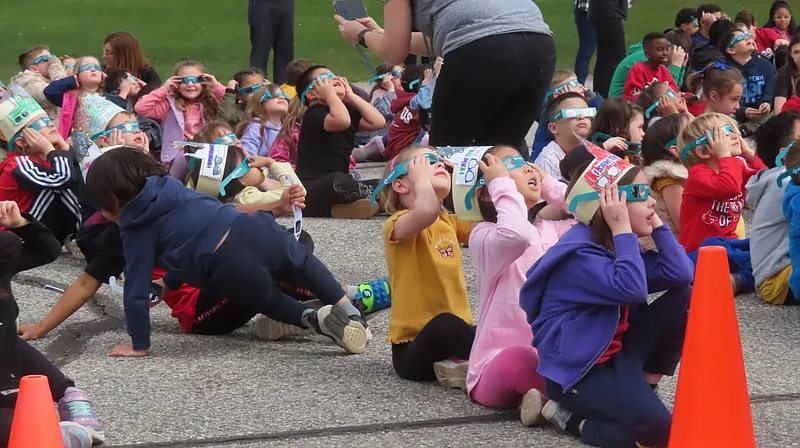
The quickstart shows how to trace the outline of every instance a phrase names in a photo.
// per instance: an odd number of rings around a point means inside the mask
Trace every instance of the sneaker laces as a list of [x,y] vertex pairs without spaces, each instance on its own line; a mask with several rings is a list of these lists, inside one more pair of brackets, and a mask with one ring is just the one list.
[[90,402],[82,400],[78,401],[77,400],[66,403],[66,407],[68,412],[72,418],[88,418],[95,419],[93,412],[92,407]]

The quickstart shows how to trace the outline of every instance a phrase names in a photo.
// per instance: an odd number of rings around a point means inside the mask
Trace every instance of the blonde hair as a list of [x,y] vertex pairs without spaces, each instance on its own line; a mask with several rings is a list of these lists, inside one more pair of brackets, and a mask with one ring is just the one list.
[[262,96],[268,91],[273,95],[281,88],[276,84],[269,84],[262,87],[251,96],[248,101],[243,118],[237,129],[237,135],[241,137],[247,127],[252,122],[257,119],[260,124],[260,128],[259,135],[263,138],[266,125],[269,120],[264,104],[261,100]]
[[551,89],[556,87],[562,84],[566,81],[571,78],[577,78],[577,75],[573,71],[565,69],[556,70],[553,75],[551,79],[550,86]]
[[22,71],[27,70],[32,62],[38,57],[45,52],[49,52],[50,50],[48,46],[44,45],[40,45],[28,49],[18,56],[18,62]]
[[[722,125],[730,125],[738,134],[739,130],[738,124],[731,117],[717,113],[706,113],[695,118],[688,123],[678,137],[678,148],[681,150],[688,144],[693,142],[711,130]],[[696,148],[687,153],[683,163],[687,168],[691,167],[699,163],[705,163],[696,155]]]
[[[420,151],[432,152],[436,152],[435,148],[430,146],[412,145],[400,151],[398,154],[385,168],[381,180],[386,179],[394,167],[414,157],[414,155]],[[394,191],[391,184],[383,186],[380,195],[380,201],[384,206],[387,213],[392,214],[407,209],[402,203],[400,199],[400,195]]]
[[[80,73],[80,68],[83,64],[86,59],[94,59],[99,66],[99,59],[93,56],[87,55],[88,56],[83,56],[76,58],[74,68],[74,75],[77,79]],[[102,78],[101,83],[97,91],[97,93],[103,92],[105,88],[105,78]]]

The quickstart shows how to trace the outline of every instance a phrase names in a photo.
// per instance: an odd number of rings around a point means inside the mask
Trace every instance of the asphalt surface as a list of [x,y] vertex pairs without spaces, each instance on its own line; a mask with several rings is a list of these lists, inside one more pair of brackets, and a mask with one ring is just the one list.
[[[246,327],[226,337],[184,335],[164,304],[152,309],[152,349],[149,357],[132,359],[108,358],[105,353],[117,344],[130,342],[123,325],[122,297],[105,286],[87,306],[35,345],[90,394],[106,433],[108,447],[250,447],[281,446],[325,447],[338,446],[494,446],[579,447],[583,444],[549,426],[522,428],[516,411],[498,412],[472,403],[462,391],[398,379],[391,366],[390,345],[385,341],[390,311],[381,312],[369,318],[374,337],[365,354],[350,356],[323,337],[314,336],[272,343],[257,341]],[[756,432],[760,448],[800,446],[796,424],[800,417],[800,350],[795,342],[800,332],[800,308],[768,306],[752,294],[736,297],[736,301]],[[380,232],[385,215],[368,220],[305,219],[304,224],[316,242],[316,252],[341,282],[350,284],[387,275]],[[43,287],[44,283],[63,288],[79,275],[83,264],[65,255],[51,265],[20,274],[12,284],[21,309],[20,323],[34,323],[43,317],[60,295]],[[475,277],[468,251],[463,251],[463,262],[473,313],[477,313]],[[675,380],[664,381],[659,393],[670,407],[673,399]],[[360,168],[365,177],[378,177],[381,168],[373,165]]]

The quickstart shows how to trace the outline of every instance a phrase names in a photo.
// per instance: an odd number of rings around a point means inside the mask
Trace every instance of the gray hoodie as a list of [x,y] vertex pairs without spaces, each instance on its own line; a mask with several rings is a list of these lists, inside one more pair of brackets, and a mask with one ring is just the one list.
[[782,201],[786,184],[783,188],[779,188],[776,181],[777,177],[786,170],[782,167],[763,170],[750,178],[746,185],[746,203],[752,205],[755,209],[750,236],[750,250],[752,266],[756,284],[760,286],[765,280],[791,265],[791,260],[789,254],[789,225],[782,210]]

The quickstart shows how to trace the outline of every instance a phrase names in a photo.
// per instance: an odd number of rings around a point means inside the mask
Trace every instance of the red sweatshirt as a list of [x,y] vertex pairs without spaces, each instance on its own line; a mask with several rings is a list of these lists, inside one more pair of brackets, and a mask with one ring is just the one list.
[[389,159],[393,158],[403,149],[411,145],[421,132],[419,116],[416,110],[410,107],[410,103],[416,94],[412,92],[398,91],[397,98],[392,101],[391,106],[391,110],[395,115],[389,128],[387,135],[387,144],[385,148],[384,156]]
[[[201,290],[186,284],[184,284],[176,290],[171,290],[161,299],[172,309],[172,317],[176,318],[184,332],[191,333],[196,317],[196,303]],[[157,280],[163,277],[167,273],[161,267],[155,266],[153,274],[153,281]]]
[[641,93],[650,85],[656,82],[667,83],[674,92],[680,92],[678,87],[668,68],[663,65],[659,65],[657,70],[651,70],[645,62],[640,61],[634,64],[631,68],[626,78],[623,93],[624,98],[631,101],[636,100]]
[[685,183],[680,212],[680,241],[687,253],[697,250],[702,242],[709,237],[737,238],[735,232],[744,204],[744,187],[749,178],[765,165],[757,157],[751,168],[736,157],[719,158],[719,172],[715,172],[711,167],[702,163],[692,166],[688,171],[689,176]]
[[773,28],[758,28],[754,30],[754,39],[758,50],[762,57],[770,60],[773,58],[775,41],[782,38]]

